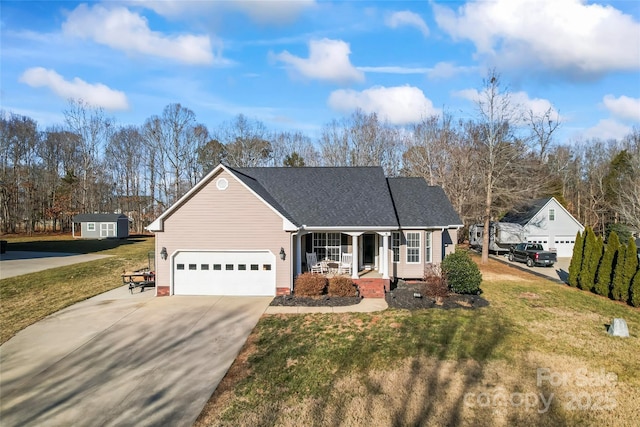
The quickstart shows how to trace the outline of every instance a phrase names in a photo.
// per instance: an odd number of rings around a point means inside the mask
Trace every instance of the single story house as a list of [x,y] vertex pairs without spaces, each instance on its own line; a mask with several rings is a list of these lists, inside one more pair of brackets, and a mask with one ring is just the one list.
[[524,228],[527,242],[542,244],[545,250],[556,252],[558,257],[572,257],[577,232],[584,232],[584,226],[577,220],[553,197],[548,197],[527,202],[506,214],[500,221],[521,224]]
[[390,280],[401,278],[422,278],[426,265],[441,262],[445,255],[454,251],[458,228],[462,228],[462,222],[442,189],[428,185],[423,178],[386,178],[381,167],[234,168],[220,164],[146,228],[156,235],[156,295],[281,295],[293,292],[295,277],[308,270],[306,254],[315,254],[316,259],[338,262],[347,258],[351,264],[348,275],[363,288],[365,276],[388,288]]
[[[127,216],[123,214],[92,213],[94,214],[81,214],[75,215],[72,219],[73,221],[72,234],[74,238],[96,239],[113,238],[127,238],[129,235],[129,220]],[[76,224],[80,225],[80,235],[76,236]]]

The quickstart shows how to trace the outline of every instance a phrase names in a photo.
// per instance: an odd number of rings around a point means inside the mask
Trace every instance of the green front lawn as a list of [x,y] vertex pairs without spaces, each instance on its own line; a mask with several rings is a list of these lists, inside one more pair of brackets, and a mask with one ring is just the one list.
[[[492,261],[482,269],[484,297],[490,301],[490,307],[472,311],[431,309],[419,311],[393,310],[368,314],[325,314],[265,316],[259,323],[236,361],[200,416],[197,425],[319,425],[617,425],[634,425],[640,417],[640,333],[640,311],[591,294],[554,283]],[[627,339],[609,337],[604,326],[615,317],[624,317],[633,335]]]
[[[147,254],[154,249],[154,238],[144,237],[119,240],[75,240],[70,236],[59,236],[8,238],[10,251],[36,251],[53,252],[92,253],[111,256],[104,259],[67,266],[0,280],[0,343],[3,343],[22,329],[63,308],[122,285],[121,275],[123,271],[147,267]],[[36,258],[31,262],[39,262]]]

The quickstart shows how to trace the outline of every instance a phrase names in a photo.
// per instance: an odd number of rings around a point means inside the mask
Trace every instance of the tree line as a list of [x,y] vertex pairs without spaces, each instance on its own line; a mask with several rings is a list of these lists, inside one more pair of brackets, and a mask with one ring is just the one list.
[[33,118],[8,112],[0,113],[0,230],[5,233],[71,230],[73,214],[92,212],[123,212],[132,220],[132,231],[139,233],[165,209],[177,200],[214,167],[221,162],[233,167],[382,166],[387,176],[422,176],[431,185],[441,186],[466,224],[499,219],[505,212],[527,199],[554,196],[582,223],[591,227],[600,236],[614,230],[623,238],[640,229],[640,129],[634,129],[626,138],[606,140],[558,141],[556,132],[561,124],[560,116],[551,108],[543,113],[524,110],[512,101],[509,90],[503,86],[497,73],[492,70],[483,82],[476,104],[476,115],[472,118],[457,118],[449,112],[427,117],[410,126],[394,126],[380,119],[376,114],[360,111],[325,124],[314,139],[301,132],[273,131],[260,121],[241,114],[213,129],[209,129],[198,121],[194,112],[181,104],[171,104],[139,125],[120,125],[98,108],[92,108],[81,100],[71,100],[63,113],[65,122],[42,130]]

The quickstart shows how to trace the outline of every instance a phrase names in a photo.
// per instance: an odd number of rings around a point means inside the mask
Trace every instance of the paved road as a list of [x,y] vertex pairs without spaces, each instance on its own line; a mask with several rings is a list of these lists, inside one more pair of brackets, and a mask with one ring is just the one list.
[[4,254],[0,255],[0,279],[8,278],[44,270],[78,263],[91,261],[107,257],[110,255],[82,254],[63,253],[53,252],[8,251]]
[[130,294],[126,286],[114,290],[69,307],[25,329],[0,347],[0,425],[8,426],[191,426],[242,347],[249,334],[271,301],[270,297],[154,297],[152,291]]

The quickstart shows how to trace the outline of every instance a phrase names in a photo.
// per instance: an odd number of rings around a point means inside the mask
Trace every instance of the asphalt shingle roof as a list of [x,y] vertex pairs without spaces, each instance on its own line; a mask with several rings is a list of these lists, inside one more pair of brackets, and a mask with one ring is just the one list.
[[441,187],[429,186],[423,178],[406,177],[402,178],[387,178],[401,227],[437,227],[453,225],[462,225],[462,221],[453,208],[448,198]]
[[398,223],[383,171],[381,167],[314,167],[292,168],[270,168],[229,168],[240,179],[254,191],[295,224],[311,227],[397,227]]
[[298,226],[317,227],[436,227],[463,224],[441,187],[428,186],[424,178],[385,178],[382,167],[319,167],[285,168],[259,167],[257,168],[227,168],[239,179],[289,220]]
[[128,218],[123,214],[93,213],[95,214],[78,214],[73,217],[73,222],[79,223],[80,222],[114,222],[121,218]]
[[505,214],[500,221],[503,222],[516,223],[524,226],[551,200],[550,196],[545,198],[537,199],[525,203]]

